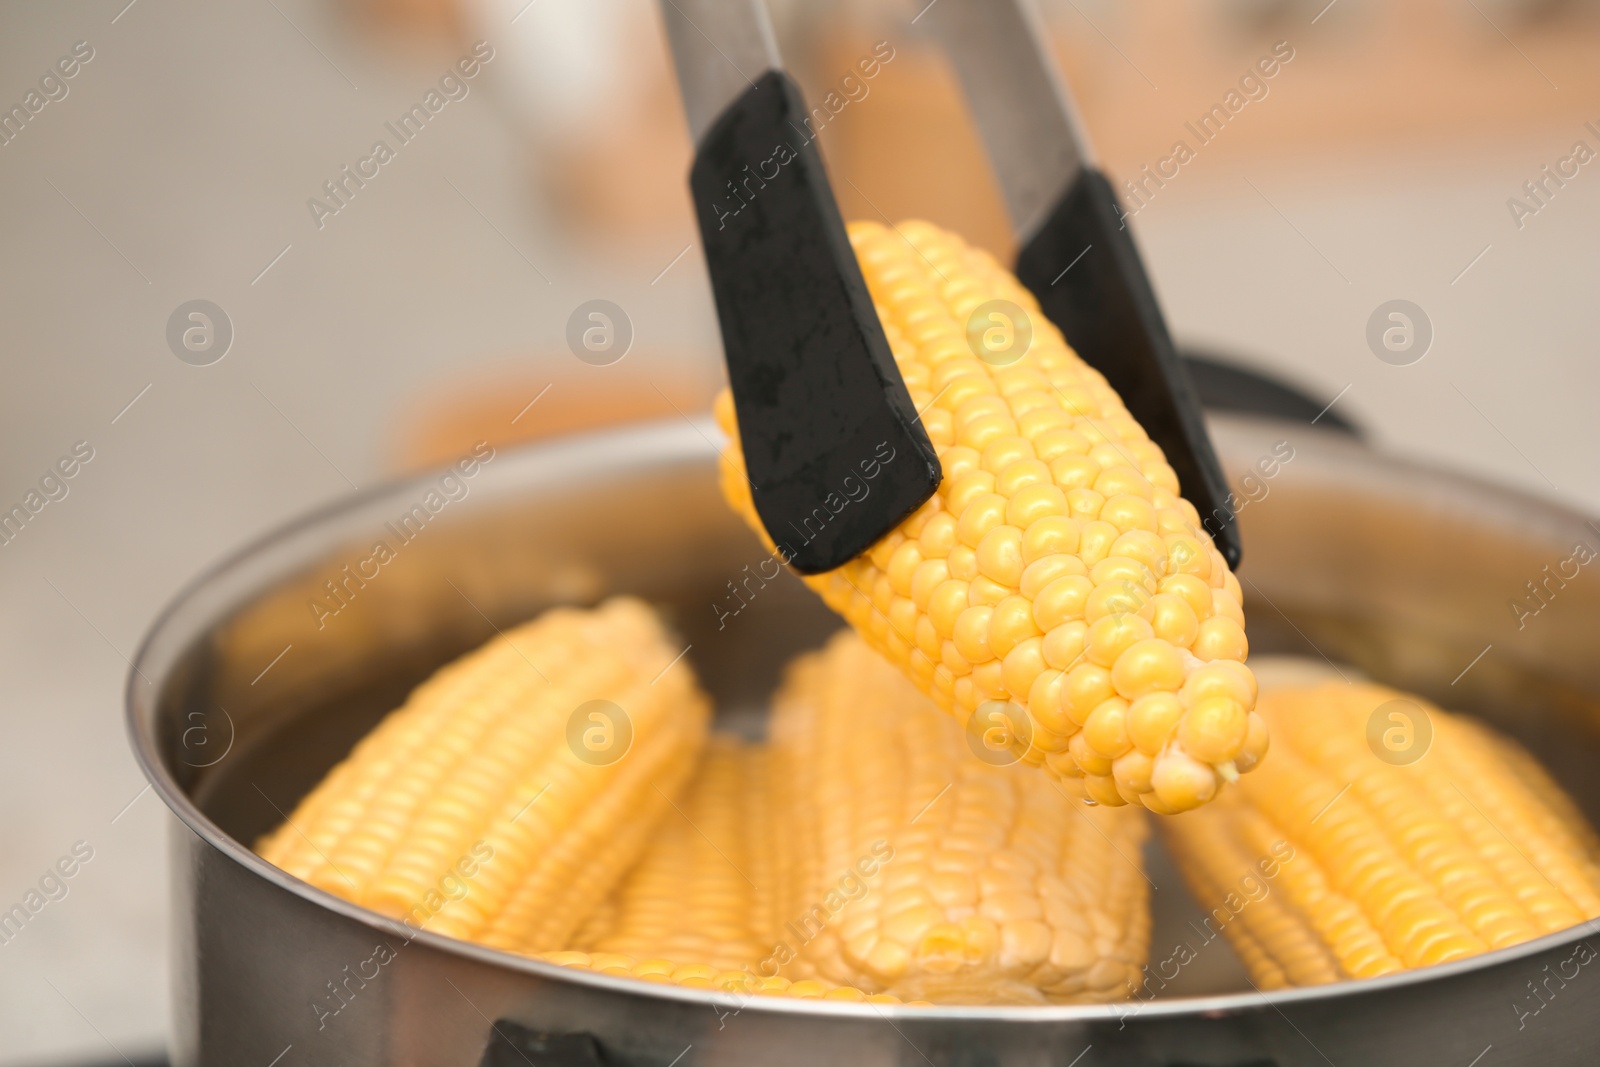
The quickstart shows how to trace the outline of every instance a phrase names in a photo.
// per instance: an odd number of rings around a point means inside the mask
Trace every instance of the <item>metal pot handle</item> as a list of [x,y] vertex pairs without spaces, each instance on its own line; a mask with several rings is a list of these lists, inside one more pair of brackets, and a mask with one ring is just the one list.
[[[500,1020],[493,1025],[493,1034],[479,1067],[523,1067],[530,1063],[543,1067],[625,1067],[606,1055],[595,1037],[587,1033],[550,1033],[531,1030],[516,1023]],[[1277,1067],[1276,1060],[1252,1059],[1236,1067]],[[1175,1063],[1169,1067],[1196,1067],[1192,1064]]]
[[519,1024],[502,1019],[493,1024],[491,1037],[480,1063],[480,1067],[526,1067],[531,1063],[544,1067],[627,1067],[605,1054],[596,1038],[590,1033],[554,1033],[532,1030]]

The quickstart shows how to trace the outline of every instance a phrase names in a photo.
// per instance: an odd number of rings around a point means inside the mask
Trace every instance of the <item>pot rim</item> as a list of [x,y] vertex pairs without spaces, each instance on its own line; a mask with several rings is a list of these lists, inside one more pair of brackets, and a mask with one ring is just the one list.
[[[1104,1004],[1002,1006],[962,1005],[908,1006],[797,999],[683,988],[567,967],[427,931],[412,931],[399,922],[315,887],[269,863],[206,816],[173,777],[159,754],[151,727],[156,690],[145,674],[182,612],[238,568],[294,539],[378,502],[403,499],[438,476],[434,470],[379,483],[318,506],[231,551],[189,580],[155,617],[133,657],[125,690],[126,723],[135,760],[168,809],[204,842],[277,887],[379,932],[492,967],[618,994],[657,998],[702,1006],[828,1017],[1051,1024],[1117,1021],[1143,1016],[1159,1019],[1239,1014],[1384,992],[1513,963],[1600,932],[1600,918],[1526,942],[1460,960],[1376,977],[1270,991],[1127,1000]],[[603,429],[509,449],[514,467],[547,471],[558,482],[580,458],[591,471],[626,465],[669,464],[718,456],[720,431],[710,419],[684,417]],[[1424,473],[1441,487],[1520,499],[1530,507],[1584,522],[1584,516],[1555,502],[1472,477],[1383,454],[1383,467]],[[1292,426],[1319,452],[1348,457],[1379,455],[1341,432],[1263,418],[1211,414],[1218,426],[1238,430]]]

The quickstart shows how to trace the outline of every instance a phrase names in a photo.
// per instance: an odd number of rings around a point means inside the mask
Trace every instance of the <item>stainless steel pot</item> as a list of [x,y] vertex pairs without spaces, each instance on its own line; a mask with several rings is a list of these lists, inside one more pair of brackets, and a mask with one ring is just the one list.
[[[1202,943],[1194,926],[1207,906],[1188,897],[1157,848],[1149,856],[1156,912],[1152,965],[1179,971],[1154,999],[1117,1006],[919,1009],[723,997],[569,971],[405,928],[283,875],[249,850],[366,729],[438,664],[547,606],[629,591],[659,603],[693,647],[689,655],[726,719],[756,726],[781,662],[839,625],[796,579],[775,580],[731,618],[727,584],[765,554],[717,496],[711,428],[677,421],[597,434],[496,456],[469,478],[422,478],[359,496],[258,542],[192,585],[160,619],[139,655],[127,695],[134,748],[150,780],[177,817],[172,838],[177,979],[174,1064],[289,1065],[666,1064],[1210,1065],[1495,1065],[1593,1062],[1600,979],[1586,927],[1468,961],[1381,979],[1263,995],[1253,990],[1223,940]],[[1600,530],[1562,508],[1374,453],[1348,437],[1291,424],[1223,416],[1214,424],[1219,446],[1245,497],[1243,582],[1253,651],[1326,656],[1488,719],[1526,742],[1599,821],[1600,588],[1589,574],[1549,587],[1535,616],[1511,608],[1581,543],[1600,548]],[[575,1039],[489,1053],[520,1026]],[[1256,464],[1284,447],[1294,455],[1268,478]],[[1186,939],[1196,958],[1181,968],[1163,964]],[[372,563],[376,540],[393,547],[389,562]]]

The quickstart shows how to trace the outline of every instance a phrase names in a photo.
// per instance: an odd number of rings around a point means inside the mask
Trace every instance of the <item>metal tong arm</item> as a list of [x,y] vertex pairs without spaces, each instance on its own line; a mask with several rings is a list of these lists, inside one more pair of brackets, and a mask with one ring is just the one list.
[[[762,0],[660,0],[696,148],[690,183],[718,317],[754,508],[783,561],[806,575],[833,570],[871,548],[933,494],[942,478],[938,457],[913,407],[855,258],[798,88],[784,72]],[[887,467],[868,495],[848,502],[839,494],[879,467]]]
[[662,0],[661,9],[693,142],[698,146],[711,125],[769,70],[782,70],[782,62],[764,0]]
[[1073,97],[1048,54],[1042,27],[1030,6],[1017,0],[938,0],[926,15],[959,78],[966,101],[994,168],[1020,246],[1026,243],[1045,222],[1062,195],[1083,170],[1095,164]]
[[1095,166],[1069,90],[1050,55],[1041,25],[1027,0],[937,0],[926,13],[955,70],[991,161],[1019,241],[1016,274],[1083,359],[1102,373],[1165,455],[1202,522],[1231,568],[1239,565],[1240,543],[1227,483],[1206,430],[1196,392],[1170,338],[1160,307],[1111,185]]

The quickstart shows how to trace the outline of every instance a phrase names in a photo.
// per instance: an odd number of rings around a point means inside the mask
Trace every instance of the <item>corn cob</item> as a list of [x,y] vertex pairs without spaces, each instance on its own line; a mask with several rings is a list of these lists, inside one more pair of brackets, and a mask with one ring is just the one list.
[[[1268,748],[1265,723],[1252,712],[1257,688],[1247,668],[1240,586],[1179,491],[1175,473],[1103,378],[1074,354],[1028,292],[989,255],[924,222],[894,228],[854,223],[849,233],[895,359],[944,469],[936,495],[862,557],[806,583],[964,726],[975,721],[1023,760],[1062,777],[1083,778],[1089,796],[1103,804],[1137,803],[1166,814],[1210,801],[1221,781],[1253,768]],[[1032,332],[1031,348],[1012,362],[990,356],[978,338],[998,323],[974,313],[996,299],[1022,308]],[[715,409],[733,444],[723,455],[721,481],[725,496],[782,558],[788,555],[768,539],[754,510],[727,391]],[[1013,730],[989,730],[994,715],[973,716],[983,705],[1006,707]]]
[[1084,805],[1079,788],[1016,766],[995,767],[972,757],[961,731],[855,635],[846,632],[792,665],[774,706],[771,724],[776,919],[770,954],[755,970],[937,1002],[1030,1003],[1121,999],[1137,987],[1148,938],[1147,896],[1139,849],[1146,829],[1139,812]]
[[763,977],[742,969],[722,969],[702,963],[683,964],[660,958],[641,959],[621,954],[566,950],[533,955],[542,961],[598,973],[690,988],[715,990],[739,997],[761,995],[803,999],[929,1006],[929,1002],[902,1002],[900,998],[886,994],[868,994],[858,989],[812,979],[793,981],[780,977]]
[[690,961],[724,972],[752,966],[766,954],[771,912],[770,815],[767,804],[768,762],[766,750],[725,734],[713,734],[685,795],[661,822],[647,851],[616,891],[607,909],[609,921],[586,932],[571,947],[605,955]]
[[756,973],[755,966],[768,952],[773,878],[771,840],[777,829],[770,814],[769,750],[727,734],[712,734],[687,791],[660,825],[647,851],[567,951],[538,955],[548,962],[615,975],[745,996],[760,995],[897,1004],[900,998],[813,979],[797,981]]
[[[667,668],[679,654],[650,609],[637,599],[616,598],[593,610],[555,609],[438,670],[361,742],[257,848],[264,858],[313,885],[419,928],[527,953],[561,949],[642,851],[651,830],[678,794],[704,738],[709,709],[687,663]],[[606,721],[573,718],[592,700],[610,701],[622,712]],[[606,744],[622,744],[630,724],[632,745],[618,756],[605,751]]]
[[[1451,961],[1566,929],[1600,914],[1600,845],[1570,800],[1520,746],[1482,725],[1380,685],[1332,682],[1263,689],[1258,707],[1278,742],[1273,759],[1211,806],[1161,824],[1162,835],[1192,890],[1231,941],[1261,989],[1379,975]],[[1375,711],[1403,698],[1431,723],[1432,743],[1415,761],[1398,766],[1369,748],[1368,724]]]

